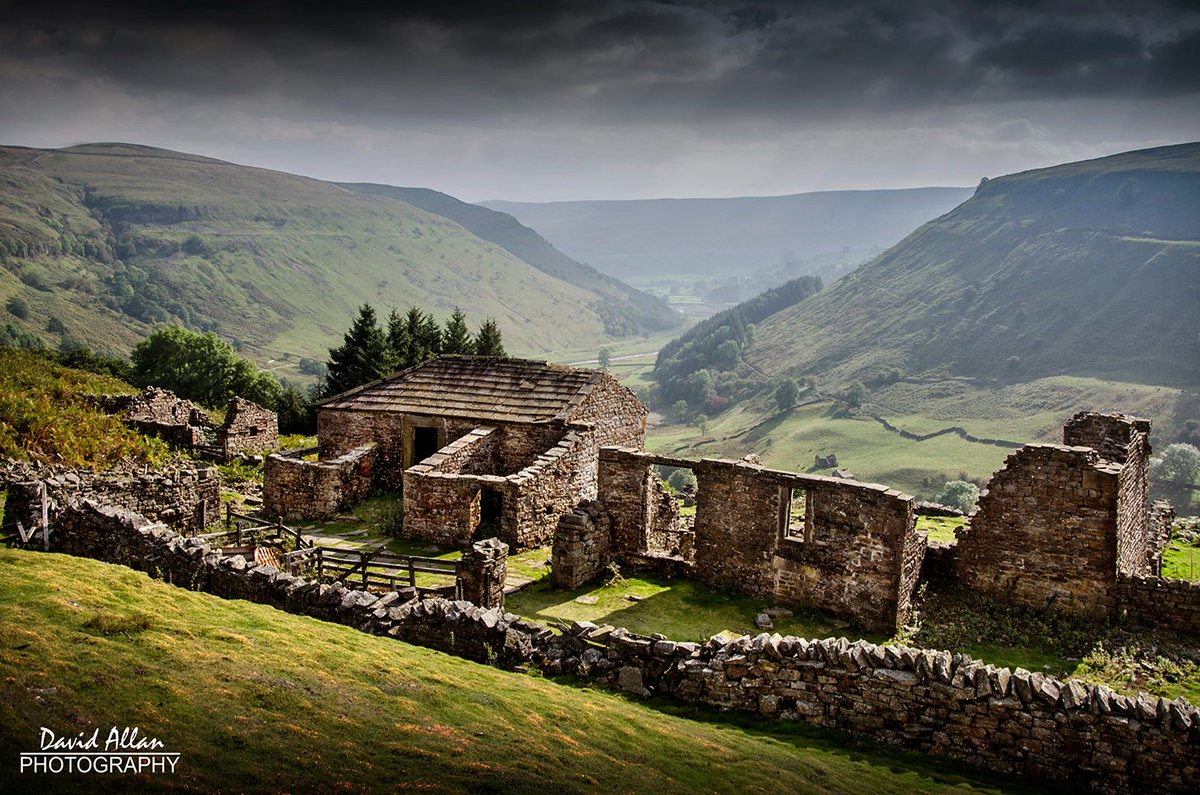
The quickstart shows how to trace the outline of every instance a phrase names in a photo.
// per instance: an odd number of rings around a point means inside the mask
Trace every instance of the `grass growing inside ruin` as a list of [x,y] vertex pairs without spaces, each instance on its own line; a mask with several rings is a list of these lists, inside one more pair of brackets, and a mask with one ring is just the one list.
[[956,532],[967,525],[967,517],[947,517],[918,515],[916,521],[916,531],[926,533],[929,541],[952,542],[956,540]]
[[1162,573],[1164,577],[1189,581],[1193,582],[1200,581],[1200,547],[1185,544],[1177,542],[1172,542],[1163,550],[1162,567]]
[[[166,585],[127,569],[59,555],[0,550],[0,745],[10,785],[45,792],[156,790],[269,792],[425,789],[444,792],[723,791],[869,792],[1034,791],[1029,784],[795,724],[735,716],[670,704],[645,705],[619,696],[500,671],[415,647],[241,601],[226,601]],[[68,737],[93,728],[136,726],[182,756],[175,775],[26,778],[15,770],[18,751],[36,750],[42,725]]]
[[[622,627],[639,634],[661,633],[674,640],[701,641],[726,630],[739,634],[756,634],[762,631],[754,626],[757,614],[771,605],[737,592],[716,591],[701,583],[687,579],[670,579],[651,575],[619,576],[610,573],[575,591],[556,590],[549,575],[506,598],[506,609],[537,621],[558,620],[562,621],[585,620]],[[821,638],[848,634],[849,624],[826,617],[813,610],[793,608],[794,615],[774,617],[774,630],[781,634]],[[871,641],[882,642],[884,636],[866,635]]]

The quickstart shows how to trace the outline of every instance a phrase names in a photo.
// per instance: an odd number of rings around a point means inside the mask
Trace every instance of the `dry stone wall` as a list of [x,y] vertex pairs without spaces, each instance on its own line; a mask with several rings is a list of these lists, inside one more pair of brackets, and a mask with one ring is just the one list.
[[[1103,792],[1190,792],[1200,774],[1200,712],[1183,700],[1121,696],[1104,687],[987,665],[951,653],[832,639],[818,641],[764,634],[730,640],[718,637],[702,644],[635,635],[613,627],[577,621],[563,636],[497,608],[483,609],[467,601],[416,600],[411,590],[377,594],[300,579],[267,566],[254,566],[122,509],[76,501],[63,508],[54,548],[129,566],[182,585],[228,598],[245,599],[509,668],[538,664],[550,674],[573,673],[606,686],[645,696],[661,694],[714,707],[800,721],[997,770],[1065,782]],[[495,545],[482,545],[475,556],[485,567],[502,553]]]
[[1200,637],[1200,583],[1169,579],[1153,576],[1121,576],[1116,583],[1115,594],[1120,611],[1143,625],[1172,630],[1191,637]]
[[270,515],[291,519],[324,519],[339,513],[346,505],[366,496],[373,487],[377,446],[373,443],[368,443],[333,459],[308,461],[304,457],[318,450],[314,448],[273,454],[264,459],[263,510]]
[[766,634],[727,640],[719,636],[703,644],[673,642],[661,636],[641,637],[613,627],[579,622],[544,653],[549,673],[573,672],[604,685],[644,696],[663,694],[686,701],[808,723],[1005,772],[1015,772],[1103,792],[1191,792],[1200,773],[1200,711],[1185,701],[1117,694],[1105,687],[1071,680],[1065,682],[1021,669],[998,668],[951,653],[838,639],[810,640]]
[[5,510],[6,524],[19,519],[27,531],[40,525],[43,488],[45,492],[53,539],[56,516],[69,504],[88,499],[98,500],[105,504],[136,512],[149,519],[184,531],[201,531],[206,524],[219,518],[220,482],[216,467],[159,471],[117,470],[98,473],[51,469],[36,472],[19,466],[7,472],[8,494]]

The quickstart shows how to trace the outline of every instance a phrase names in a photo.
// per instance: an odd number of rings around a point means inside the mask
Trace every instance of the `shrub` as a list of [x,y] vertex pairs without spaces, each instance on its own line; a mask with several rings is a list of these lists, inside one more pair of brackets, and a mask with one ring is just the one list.
[[961,479],[947,482],[935,497],[933,501],[959,510],[967,514],[974,510],[979,496],[979,488],[974,484]]
[[20,319],[27,319],[29,312],[28,304],[19,296],[12,296],[6,303],[6,308],[10,314]]

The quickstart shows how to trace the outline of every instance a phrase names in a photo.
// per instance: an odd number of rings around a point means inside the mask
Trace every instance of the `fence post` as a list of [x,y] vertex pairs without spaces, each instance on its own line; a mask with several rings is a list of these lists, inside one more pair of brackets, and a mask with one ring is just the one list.
[[360,554],[360,558],[362,566],[362,579],[363,591],[367,590],[368,584],[368,554],[363,550]]
[[243,539],[243,525],[239,522],[235,522],[234,526],[236,530],[235,540],[236,546],[241,547]]
[[232,529],[232,505],[228,502],[225,507],[226,512],[225,525],[227,531]]
[[411,556],[407,558],[408,564],[409,586],[415,588],[416,586],[416,573],[414,569],[414,563]]

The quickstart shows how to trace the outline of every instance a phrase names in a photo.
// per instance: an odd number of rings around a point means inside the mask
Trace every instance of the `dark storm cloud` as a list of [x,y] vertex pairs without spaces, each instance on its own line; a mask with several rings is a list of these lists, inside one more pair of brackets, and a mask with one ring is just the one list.
[[279,113],[322,113],[330,117],[448,119],[574,114],[581,121],[701,121],[732,112],[755,118],[829,117],[869,110],[1082,96],[1114,98],[1189,95],[1200,90],[1197,38],[1200,19],[1187,5],[1149,0],[1129,10],[1119,2],[1034,2],[994,4],[939,2],[651,2],[644,0],[517,2],[272,2],[92,2],[0,3],[0,88],[15,93],[30,73],[52,75],[59,80],[102,80],[135,97],[192,97],[277,103]]

